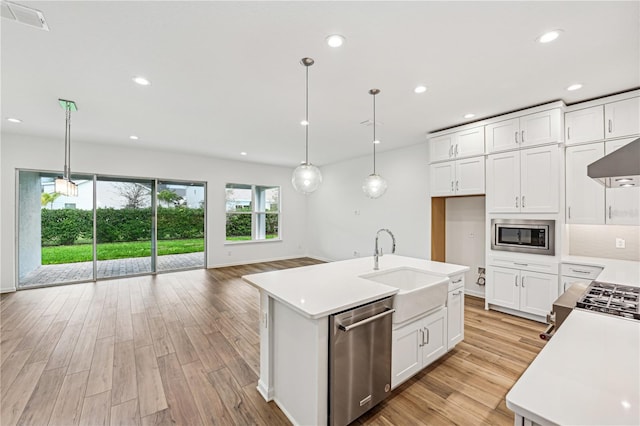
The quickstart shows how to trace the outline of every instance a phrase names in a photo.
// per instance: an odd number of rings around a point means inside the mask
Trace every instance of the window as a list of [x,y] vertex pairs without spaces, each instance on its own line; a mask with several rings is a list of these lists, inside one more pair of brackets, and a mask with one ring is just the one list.
[[255,241],[279,239],[280,201],[280,187],[239,184],[226,184],[226,238],[227,242],[240,241]]

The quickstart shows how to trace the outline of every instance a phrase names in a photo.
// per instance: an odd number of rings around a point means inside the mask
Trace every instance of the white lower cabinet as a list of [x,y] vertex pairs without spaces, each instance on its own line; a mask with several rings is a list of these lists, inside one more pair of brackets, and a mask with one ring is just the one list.
[[487,267],[487,291],[488,303],[495,305],[544,317],[551,311],[552,305],[558,295],[558,275],[548,274],[530,271],[498,267]]
[[447,305],[447,351],[450,351],[455,345],[463,340],[464,336],[464,288],[460,287],[455,290],[448,292]]
[[393,330],[392,353],[392,387],[393,389],[447,352],[447,308],[443,307],[437,311]]

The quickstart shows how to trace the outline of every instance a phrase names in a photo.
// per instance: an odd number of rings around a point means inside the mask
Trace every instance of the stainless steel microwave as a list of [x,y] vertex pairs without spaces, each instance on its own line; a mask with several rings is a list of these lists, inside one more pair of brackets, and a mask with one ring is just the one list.
[[492,234],[491,245],[491,250],[497,250],[547,255],[555,255],[555,220],[531,220],[509,219],[491,219],[491,230]]

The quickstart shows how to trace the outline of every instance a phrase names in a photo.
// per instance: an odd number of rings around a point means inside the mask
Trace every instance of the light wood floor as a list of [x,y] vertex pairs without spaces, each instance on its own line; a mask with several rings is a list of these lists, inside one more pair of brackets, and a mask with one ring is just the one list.
[[[0,300],[0,349],[1,355],[0,382],[1,425],[158,425],[181,424],[277,425],[290,423],[274,403],[266,403],[256,391],[259,366],[258,292],[238,277],[246,274],[318,263],[307,258],[210,270],[201,270],[29,290],[3,295]],[[480,299],[466,297],[465,339],[456,349],[394,391],[391,397],[356,422],[360,424],[394,425],[447,424],[513,424],[512,414],[505,406],[504,396],[544,344],[537,336],[544,325],[491,311],[486,312]]]

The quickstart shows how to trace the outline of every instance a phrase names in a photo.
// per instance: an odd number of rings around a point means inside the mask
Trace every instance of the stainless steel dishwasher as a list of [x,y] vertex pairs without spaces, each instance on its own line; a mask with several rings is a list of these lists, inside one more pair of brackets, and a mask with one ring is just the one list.
[[345,426],[379,403],[390,394],[391,374],[392,315],[393,311],[391,298],[387,298],[330,316],[329,325],[329,426]]

